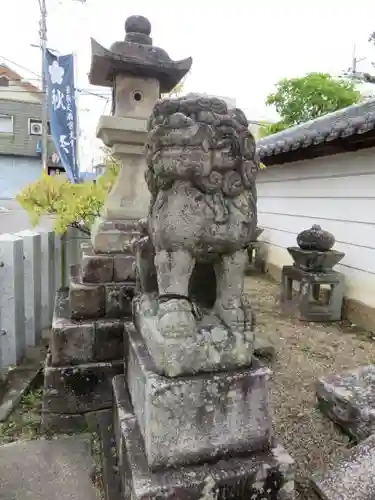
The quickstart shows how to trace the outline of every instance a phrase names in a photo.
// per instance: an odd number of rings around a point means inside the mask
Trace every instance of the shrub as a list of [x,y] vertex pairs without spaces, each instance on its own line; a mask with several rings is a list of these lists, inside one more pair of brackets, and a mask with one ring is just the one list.
[[63,175],[49,176],[46,172],[35,182],[23,189],[17,197],[18,202],[28,213],[34,226],[38,224],[42,215],[55,215],[55,231],[61,234],[65,232],[69,226],[78,228],[88,235],[95,218],[99,215],[104,202],[116,179],[120,166],[112,160],[107,165],[105,173],[95,181],[73,184]]

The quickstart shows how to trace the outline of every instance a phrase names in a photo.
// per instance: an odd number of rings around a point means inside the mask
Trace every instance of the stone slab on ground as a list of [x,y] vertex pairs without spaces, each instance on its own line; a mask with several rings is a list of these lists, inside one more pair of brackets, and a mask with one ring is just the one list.
[[323,377],[318,380],[316,387],[316,392],[321,411],[341,427],[344,431],[358,442],[362,441],[375,432],[375,365],[369,365],[357,369],[351,372],[346,372],[342,374]]
[[121,484],[118,472],[118,463],[116,449],[116,444],[113,426],[113,409],[98,412],[87,418],[89,425],[97,434],[99,438],[100,448],[100,454],[101,468],[103,480],[105,499],[108,500],[118,500],[122,499],[121,492]]
[[124,372],[124,360],[108,362],[82,364],[78,365],[57,367],[51,366],[51,357],[49,354],[46,359],[44,379],[43,412],[59,413],[64,414],[77,414],[111,408],[112,406],[112,378],[116,375]]
[[324,475],[320,477],[314,477],[312,481],[313,486],[320,496],[325,500],[374,500],[375,496],[375,434],[353,448],[347,457],[341,460],[336,464],[332,464]]
[[5,422],[23,396],[41,371],[42,367],[38,366],[33,368],[16,368],[8,373],[6,379],[3,384],[5,388],[0,388],[0,422]]
[[4,445],[0,447],[0,500],[7,500],[100,500],[99,492],[94,486],[90,478],[92,471],[93,463],[90,451],[90,437],[73,436],[60,438],[55,440],[41,440],[18,442]]
[[28,346],[26,350],[26,355],[20,364],[8,371],[4,380],[0,380],[0,422],[4,422],[13,411],[23,396],[34,383],[43,368],[46,352],[46,339],[42,338],[42,343],[32,347]]
[[254,357],[251,366],[245,369],[193,375],[175,378],[168,378],[157,373],[152,359],[139,332],[127,324],[129,336],[129,352],[127,376],[121,375],[113,380],[116,405],[122,408],[122,396],[127,382],[133,406],[145,444],[145,451],[151,468],[202,461],[225,456],[264,449],[270,444],[272,425],[269,407],[268,382],[271,370]]
[[150,500],[154,499],[163,500],[190,500],[242,498],[247,498],[253,500],[294,500],[294,468],[293,461],[284,448],[273,441],[269,450],[229,459],[189,466],[162,468],[152,472],[148,465],[144,447],[144,442],[129,400],[123,402],[122,409],[115,414],[115,431],[119,461],[119,466],[124,500]]
[[41,416],[41,427],[45,433],[52,434],[64,434],[82,432],[87,431],[92,432],[96,431],[98,421],[103,413],[112,412],[112,409],[106,409],[102,410],[94,411],[84,413],[74,414],[70,414],[54,413],[42,411]]

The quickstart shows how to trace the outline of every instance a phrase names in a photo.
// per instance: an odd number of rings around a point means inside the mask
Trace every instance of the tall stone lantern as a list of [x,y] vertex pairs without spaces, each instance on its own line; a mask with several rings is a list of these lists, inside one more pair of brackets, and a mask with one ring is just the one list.
[[101,214],[92,228],[92,238],[93,250],[97,253],[117,253],[127,251],[136,230],[137,221],[148,213],[149,195],[144,178],[145,166],[144,146],[147,130],[147,121],[156,102],[162,94],[170,92],[188,72],[192,64],[191,57],[174,63],[163,49],[153,46],[151,36],[151,24],[144,16],[130,16],[125,23],[126,40],[116,42],[107,50],[92,39],[92,58],[89,76],[90,84],[111,87],[113,92],[112,116],[101,115],[97,129],[97,137],[101,139],[106,146],[110,147],[113,155],[122,165],[117,181],[108,196]]

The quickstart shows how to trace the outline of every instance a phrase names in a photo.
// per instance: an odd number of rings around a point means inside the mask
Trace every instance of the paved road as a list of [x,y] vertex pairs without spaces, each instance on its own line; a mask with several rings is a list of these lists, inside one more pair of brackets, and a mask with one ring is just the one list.
[[[27,229],[33,229],[29,216],[15,200],[0,200],[0,234],[7,233],[13,233]],[[37,228],[51,228],[52,225],[49,220],[48,222],[44,222]]]

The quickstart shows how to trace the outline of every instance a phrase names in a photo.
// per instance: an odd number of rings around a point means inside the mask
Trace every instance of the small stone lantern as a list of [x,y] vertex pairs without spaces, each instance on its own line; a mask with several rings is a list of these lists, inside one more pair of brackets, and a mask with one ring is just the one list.
[[[334,266],[344,258],[345,254],[332,249],[335,242],[334,236],[317,225],[313,225],[310,229],[302,231],[297,237],[298,247],[288,247],[287,249],[294,261],[293,265],[283,266],[281,286],[281,306],[285,312],[297,315],[301,320],[322,322],[335,321],[341,320],[343,298],[344,294],[344,275],[333,270]],[[297,287],[293,283],[300,283]]]
[[98,253],[113,253],[129,251],[131,239],[137,234],[137,221],[148,214],[149,195],[144,178],[145,166],[144,144],[147,132],[147,121],[156,102],[162,94],[170,92],[190,70],[192,63],[191,57],[174,63],[163,49],[153,46],[150,36],[151,26],[149,20],[142,16],[130,16],[125,23],[126,36],[124,41],[116,42],[107,50],[92,39],[92,58],[89,76],[90,84],[111,87],[113,91],[112,116],[102,116],[97,127],[97,135],[112,151],[113,156],[121,163],[121,169],[117,181],[107,198],[101,214],[92,228],[92,242],[94,251]]

